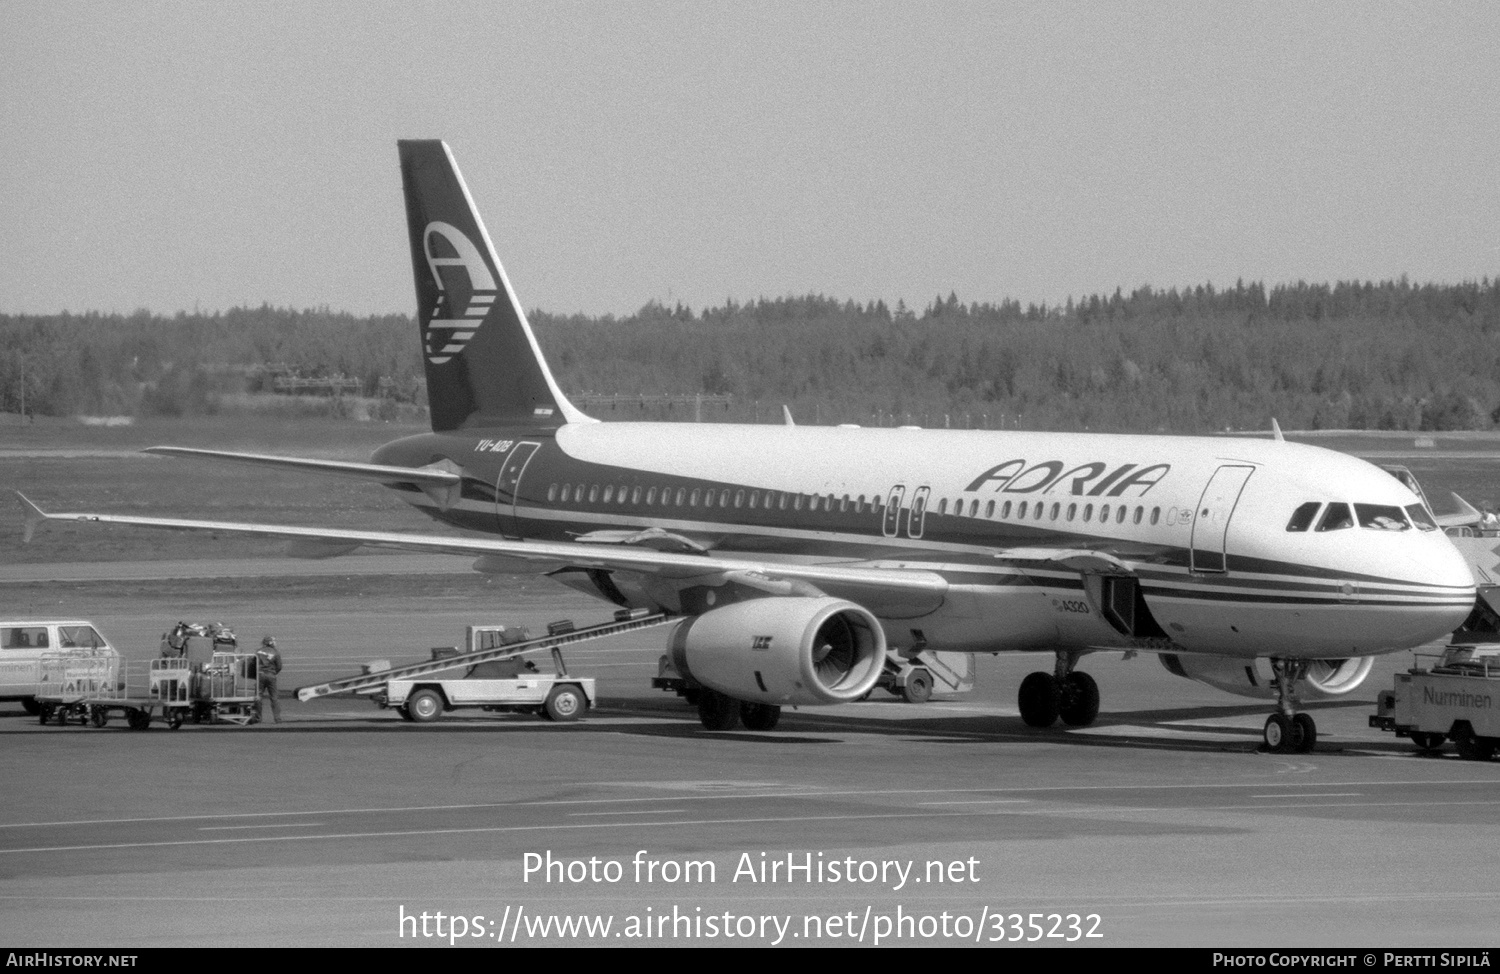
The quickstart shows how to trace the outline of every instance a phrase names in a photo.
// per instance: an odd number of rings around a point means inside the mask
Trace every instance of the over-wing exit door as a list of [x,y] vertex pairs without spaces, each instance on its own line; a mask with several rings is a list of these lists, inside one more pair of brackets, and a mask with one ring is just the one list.
[[539,442],[519,442],[512,448],[497,477],[496,490],[497,513],[501,531],[505,537],[516,539],[521,537],[516,520],[516,503],[519,496],[519,486],[526,466],[539,446]]

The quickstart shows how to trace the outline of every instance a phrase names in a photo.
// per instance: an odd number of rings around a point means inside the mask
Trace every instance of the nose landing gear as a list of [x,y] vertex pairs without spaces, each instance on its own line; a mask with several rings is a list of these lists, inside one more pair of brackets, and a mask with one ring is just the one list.
[[1267,718],[1263,732],[1265,747],[1270,753],[1311,753],[1315,748],[1317,737],[1316,723],[1309,714],[1296,712],[1296,703],[1294,693],[1296,682],[1306,674],[1308,664],[1303,660],[1274,658],[1270,661],[1275,677],[1275,684],[1278,695],[1278,710]]

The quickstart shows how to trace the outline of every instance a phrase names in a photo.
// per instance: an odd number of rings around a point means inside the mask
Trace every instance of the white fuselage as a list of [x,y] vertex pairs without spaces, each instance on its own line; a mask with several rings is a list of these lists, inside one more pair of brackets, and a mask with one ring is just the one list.
[[[720,555],[753,552],[760,561],[858,565],[937,573],[948,583],[941,598],[878,597],[825,584],[828,594],[860,601],[880,617],[892,644],[972,651],[1137,647],[1237,656],[1348,657],[1410,648],[1453,631],[1474,604],[1474,584],[1468,566],[1442,533],[1411,509],[1421,501],[1394,477],[1362,460],[1319,448],[1258,439],[897,429],[574,422],[542,436],[445,433],[449,457],[476,480],[497,483],[496,468],[521,444],[536,443],[534,454],[499,476],[496,499],[472,498],[442,509],[424,494],[409,499],[443,519],[525,538],[589,540],[606,532],[658,529]],[[1149,633],[1124,631],[1104,613],[1114,579],[1134,578],[1155,625]],[[652,577],[625,586],[632,599],[683,612],[671,593],[703,580]],[[1320,506],[1306,530],[1288,530],[1294,511],[1312,503]],[[1354,523],[1336,527],[1316,520],[1344,504]],[[1373,527],[1354,517],[1378,509],[1396,513]]]

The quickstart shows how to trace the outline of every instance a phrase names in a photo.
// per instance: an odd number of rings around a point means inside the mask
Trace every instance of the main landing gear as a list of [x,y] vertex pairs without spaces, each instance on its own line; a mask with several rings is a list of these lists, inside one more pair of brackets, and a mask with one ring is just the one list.
[[703,687],[698,692],[697,706],[701,724],[707,729],[715,731],[730,731],[742,724],[747,729],[755,731],[771,731],[777,726],[781,713],[780,706],[738,700],[720,692]]
[[1278,695],[1278,710],[1267,718],[1263,733],[1266,749],[1272,753],[1311,753],[1315,748],[1317,736],[1316,724],[1309,714],[1296,712],[1295,685],[1306,673],[1307,663],[1303,660],[1272,658],[1270,662],[1275,676],[1275,684]]
[[1051,727],[1059,717],[1069,726],[1082,727],[1093,723],[1099,713],[1100,695],[1096,681],[1089,674],[1073,670],[1083,653],[1058,651],[1054,672],[1050,674],[1043,671],[1033,672],[1022,681],[1018,694],[1018,705],[1023,721],[1031,727]]

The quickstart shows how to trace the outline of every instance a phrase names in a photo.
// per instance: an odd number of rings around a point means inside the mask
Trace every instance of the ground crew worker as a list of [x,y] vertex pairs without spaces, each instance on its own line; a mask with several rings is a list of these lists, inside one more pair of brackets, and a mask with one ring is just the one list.
[[260,647],[256,653],[258,690],[256,706],[260,706],[260,698],[269,696],[274,722],[281,723],[281,717],[277,692],[277,676],[282,668],[282,661],[273,636],[267,635],[262,639]]

